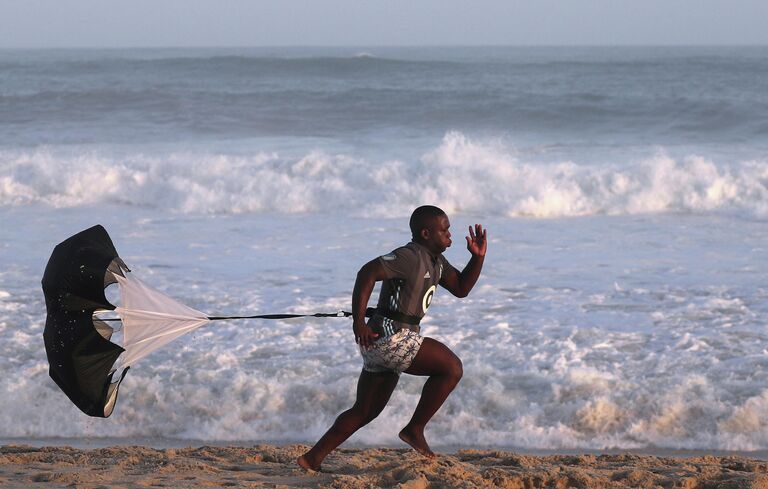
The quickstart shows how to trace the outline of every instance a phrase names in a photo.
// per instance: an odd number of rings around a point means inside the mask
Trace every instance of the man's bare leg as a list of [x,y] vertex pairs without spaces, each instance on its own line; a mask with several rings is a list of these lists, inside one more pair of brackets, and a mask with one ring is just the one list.
[[464,373],[461,361],[447,346],[431,338],[424,338],[422,345],[413,362],[405,372],[412,375],[429,376],[423,388],[421,397],[412,418],[399,435],[401,439],[423,455],[431,458],[435,456],[431,450],[424,436],[424,428],[429,421],[441,406],[458,383]]
[[297,459],[297,463],[306,470],[319,470],[321,464],[326,456],[359,429],[377,417],[385,407],[399,379],[398,375],[390,372],[376,373],[362,371],[358,381],[356,400],[352,408],[340,414],[332,426],[312,448]]

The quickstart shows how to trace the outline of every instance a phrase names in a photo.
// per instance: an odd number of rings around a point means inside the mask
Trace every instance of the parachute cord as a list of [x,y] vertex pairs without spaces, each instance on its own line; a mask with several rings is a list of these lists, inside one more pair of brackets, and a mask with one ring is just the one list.
[[270,319],[272,320],[287,319],[305,317],[348,317],[352,316],[352,313],[347,311],[339,311],[335,313],[325,313],[303,314],[269,314],[263,315],[241,316],[210,316],[206,319],[213,320],[245,319]]
[[[261,315],[239,316],[208,316],[207,319],[212,321],[217,320],[255,319],[261,319],[276,320],[309,317],[314,317],[321,318],[332,317],[347,318],[353,316],[352,312],[342,310],[334,313],[293,314],[271,314]],[[101,321],[107,322],[114,321],[121,321],[121,318],[97,318]],[[371,317],[375,312],[375,308],[368,308],[366,311],[366,317]]]

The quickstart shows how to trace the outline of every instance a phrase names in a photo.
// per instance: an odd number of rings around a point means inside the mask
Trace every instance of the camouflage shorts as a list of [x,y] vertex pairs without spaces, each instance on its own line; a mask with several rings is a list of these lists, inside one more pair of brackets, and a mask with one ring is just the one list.
[[376,373],[383,372],[394,372],[399,374],[408,369],[416,356],[423,342],[423,337],[409,329],[403,329],[393,335],[379,339],[367,348],[359,348],[363,359],[363,370]]

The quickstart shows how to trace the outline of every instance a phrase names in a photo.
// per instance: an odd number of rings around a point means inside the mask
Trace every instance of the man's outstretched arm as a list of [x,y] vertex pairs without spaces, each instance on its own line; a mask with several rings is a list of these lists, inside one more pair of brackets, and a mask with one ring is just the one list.
[[372,344],[378,336],[366,323],[365,312],[376,281],[380,281],[386,279],[385,271],[378,258],[365,264],[358,272],[353,291],[352,301],[353,323],[353,329],[355,336],[355,341],[360,345],[366,348]]
[[475,224],[474,231],[471,225],[469,228],[469,236],[466,237],[468,250],[472,255],[468,263],[460,273],[451,266],[449,270],[445,270],[441,279],[440,285],[447,289],[455,296],[461,298],[466,297],[475,285],[480,275],[487,249],[487,237],[486,230],[479,224]]

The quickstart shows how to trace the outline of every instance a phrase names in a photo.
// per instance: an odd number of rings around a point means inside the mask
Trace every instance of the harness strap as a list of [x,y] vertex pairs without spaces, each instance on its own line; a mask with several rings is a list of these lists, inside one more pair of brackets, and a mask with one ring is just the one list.
[[376,308],[366,308],[366,317],[371,317],[377,314],[397,322],[400,322],[413,325],[419,325],[421,320],[422,319],[416,316],[407,315],[403,313],[397,311],[389,310],[383,310]]

